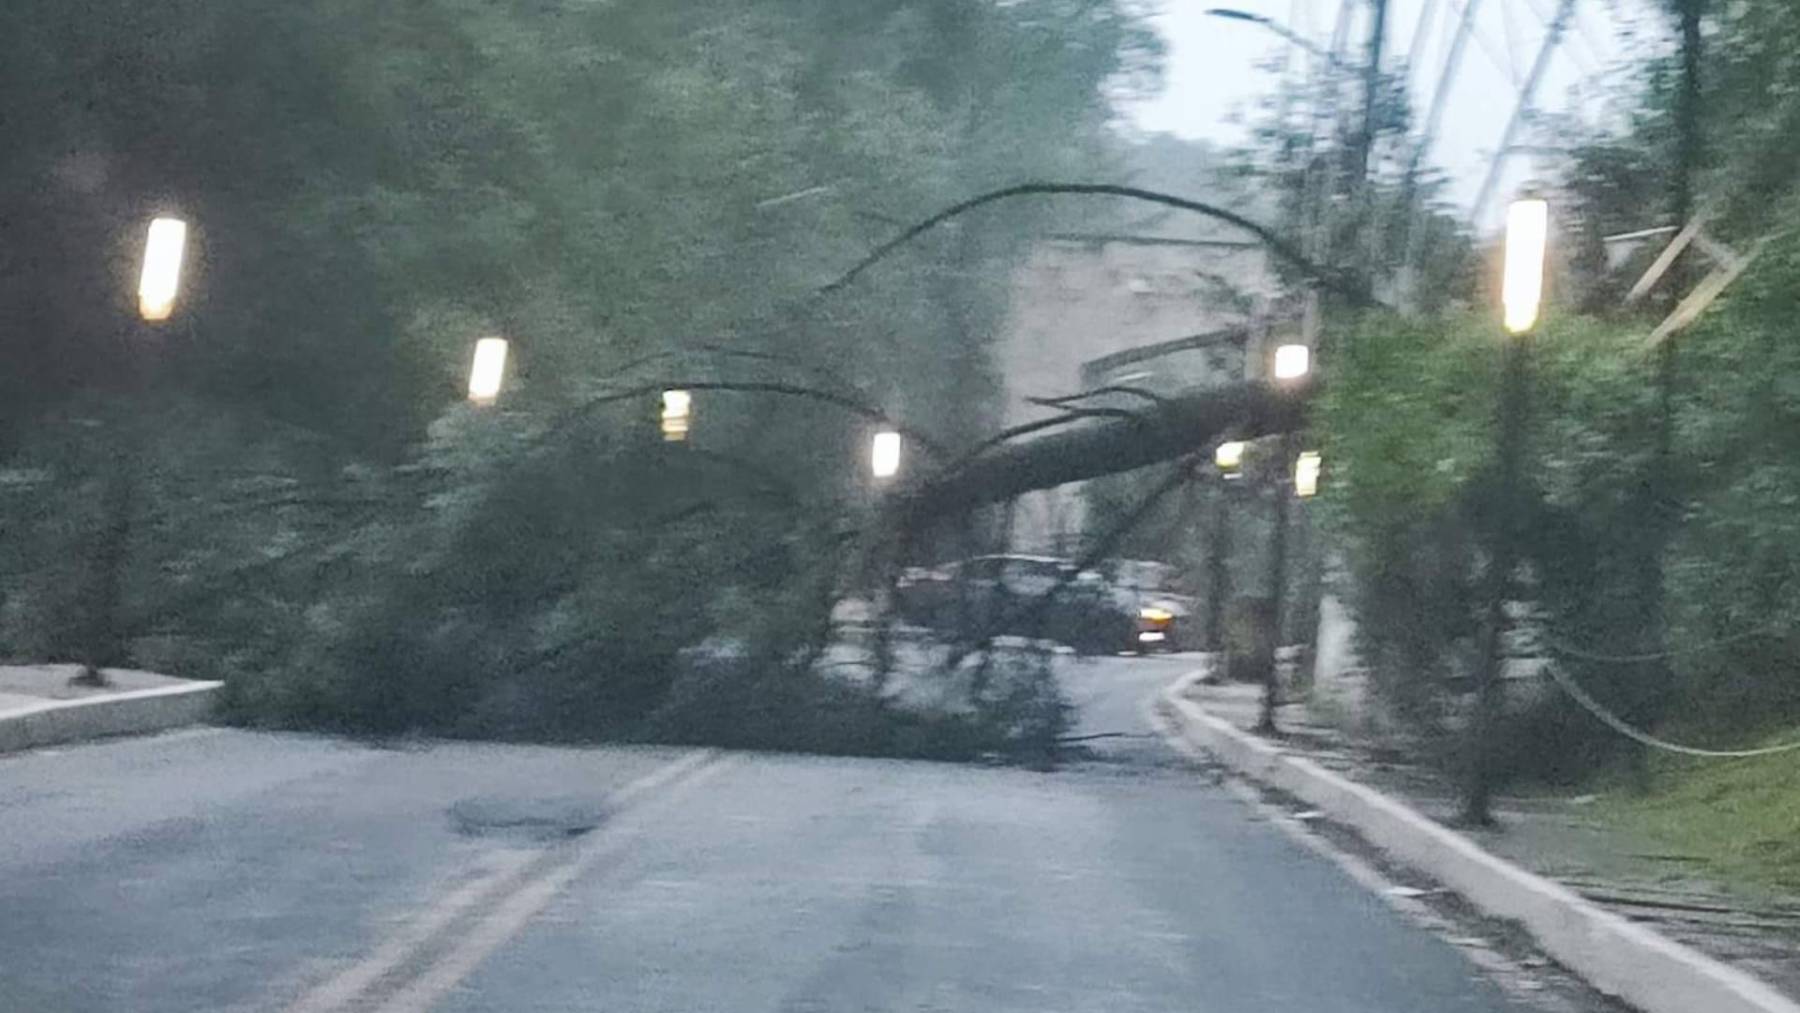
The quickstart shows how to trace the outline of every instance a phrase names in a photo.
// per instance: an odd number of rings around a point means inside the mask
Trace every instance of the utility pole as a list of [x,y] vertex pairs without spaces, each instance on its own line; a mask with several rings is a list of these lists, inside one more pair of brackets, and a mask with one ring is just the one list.
[[1277,730],[1276,712],[1280,694],[1280,677],[1279,654],[1283,639],[1287,560],[1287,531],[1289,519],[1289,504],[1294,437],[1291,431],[1280,436],[1275,479],[1272,483],[1273,506],[1271,521],[1272,525],[1269,555],[1269,635],[1271,639],[1271,649],[1266,669],[1257,731],[1270,734]]
[[[1653,453],[1645,489],[1653,535],[1645,543],[1645,558],[1640,561],[1642,581],[1638,604],[1646,653],[1660,654],[1666,649],[1667,631],[1664,619],[1665,587],[1663,555],[1677,516],[1674,462],[1675,397],[1678,380],[1677,342],[1672,338],[1662,341],[1657,350],[1657,414]],[[1699,73],[1703,42],[1700,23],[1706,0],[1675,0],[1679,32],[1680,81],[1676,95],[1674,168],[1669,197],[1673,223],[1685,226],[1694,217],[1694,177],[1701,158]],[[1650,659],[1636,675],[1647,697],[1668,684],[1670,678],[1667,663]],[[1688,291],[1693,273],[1683,268],[1689,261],[1672,264],[1667,287],[1673,303]],[[1632,770],[1641,779],[1647,778],[1647,756],[1641,747],[1632,749]],[[1641,696],[1637,703],[1648,708],[1653,702]]]
[[1359,187],[1365,184],[1368,175],[1376,129],[1376,114],[1381,84],[1381,64],[1385,41],[1388,0],[1372,0],[1372,23],[1366,46],[1365,64],[1363,68],[1364,103],[1353,164],[1354,184]]
[[1229,504],[1230,480],[1222,475],[1216,475],[1210,504],[1211,520],[1207,549],[1208,590],[1206,608],[1206,650],[1217,652],[1225,650],[1224,623],[1229,586]]
[[1699,120],[1700,88],[1699,76],[1702,51],[1701,22],[1705,0],[1676,0],[1679,20],[1681,76],[1676,112],[1677,147],[1671,198],[1677,224],[1685,224],[1693,210],[1693,176],[1700,157]]

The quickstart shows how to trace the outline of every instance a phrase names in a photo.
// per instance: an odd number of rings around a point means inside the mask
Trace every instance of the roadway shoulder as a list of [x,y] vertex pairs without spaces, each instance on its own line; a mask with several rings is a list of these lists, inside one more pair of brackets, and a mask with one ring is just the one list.
[[1649,1013],[1800,1013],[1800,1005],[1754,977],[1593,904],[1563,886],[1493,855],[1471,840],[1393,798],[1261,739],[1206,711],[1186,693],[1204,673],[1196,670],[1164,689],[1158,704],[1181,737],[1252,779],[1291,794],[1353,830],[1395,860],[1432,876],[1486,914],[1520,924],[1546,953],[1601,991]]

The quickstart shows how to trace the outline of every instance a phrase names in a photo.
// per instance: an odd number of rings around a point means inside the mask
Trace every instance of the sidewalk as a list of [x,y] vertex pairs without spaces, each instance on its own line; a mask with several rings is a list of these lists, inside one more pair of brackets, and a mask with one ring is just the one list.
[[188,680],[150,672],[122,669],[104,669],[107,686],[87,686],[70,681],[81,671],[76,665],[0,665],[0,753],[114,735],[152,732],[200,721],[209,711],[219,683]]
[[[1800,998],[1800,896],[1723,885],[1697,873],[1694,859],[1603,821],[1590,794],[1570,797],[1546,794],[1502,797],[1494,805],[1500,826],[1486,831],[1456,827],[1487,850],[1534,873],[1556,881],[1594,903],[1762,979],[1790,997]],[[1438,772],[1405,762],[1316,718],[1303,700],[1283,703],[1277,713],[1279,747],[1396,798],[1439,823],[1450,824],[1460,807],[1459,791]],[[1258,721],[1261,689],[1255,685],[1195,683],[1186,695],[1213,715],[1248,733]]]

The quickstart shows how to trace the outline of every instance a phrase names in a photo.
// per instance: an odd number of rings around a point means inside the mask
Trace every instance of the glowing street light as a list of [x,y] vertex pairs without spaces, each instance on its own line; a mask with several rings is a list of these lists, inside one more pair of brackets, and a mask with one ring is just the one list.
[[1284,344],[1277,347],[1274,358],[1273,371],[1275,378],[1279,380],[1294,380],[1306,376],[1310,367],[1310,348],[1302,344]]
[[692,416],[692,393],[683,389],[669,389],[662,392],[661,432],[666,442],[681,442],[686,440],[691,428]]
[[1322,462],[1319,452],[1307,451],[1297,455],[1294,477],[1296,495],[1305,498],[1316,495]]
[[871,468],[873,476],[878,479],[892,478],[899,471],[902,443],[901,434],[892,430],[883,430],[874,434],[871,447]]
[[1500,394],[1497,402],[1498,518],[1487,568],[1490,574],[1484,595],[1485,643],[1475,675],[1476,701],[1470,724],[1470,778],[1461,819],[1475,826],[1491,822],[1491,798],[1496,776],[1496,742],[1502,705],[1500,681],[1509,584],[1519,556],[1517,534],[1528,508],[1522,502],[1519,475],[1527,433],[1528,390],[1530,382],[1529,332],[1537,320],[1542,296],[1548,217],[1547,203],[1540,198],[1514,200],[1507,213],[1502,290],[1503,326],[1516,339],[1505,343]]
[[468,399],[478,404],[486,404],[495,401],[500,390],[508,351],[508,341],[497,336],[479,339],[475,348],[468,389]]
[[1218,445],[1215,451],[1215,464],[1227,478],[1235,478],[1241,469],[1246,445],[1243,441],[1227,441]]
[[1542,294],[1548,219],[1547,201],[1530,198],[1514,201],[1507,210],[1502,295],[1504,327],[1512,334],[1523,334],[1537,322]]
[[179,291],[180,275],[187,233],[187,222],[173,217],[158,217],[151,222],[148,230],[138,292],[140,316],[147,322],[161,322],[170,318]]

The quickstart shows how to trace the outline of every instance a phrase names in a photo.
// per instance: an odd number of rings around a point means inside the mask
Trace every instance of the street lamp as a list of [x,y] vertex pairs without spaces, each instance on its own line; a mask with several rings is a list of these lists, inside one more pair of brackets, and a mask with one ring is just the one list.
[[1310,368],[1310,350],[1307,345],[1290,343],[1278,346],[1275,352],[1273,367],[1273,375],[1278,380],[1296,380],[1306,376]]
[[871,468],[873,476],[878,479],[892,478],[899,471],[902,445],[901,435],[895,430],[882,430],[874,434],[871,446]]
[[1504,652],[1505,606],[1518,556],[1518,536],[1523,517],[1519,477],[1528,408],[1531,329],[1539,319],[1549,216],[1546,202],[1533,197],[1514,201],[1507,211],[1501,302],[1504,327],[1511,337],[1505,342],[1502,381],[1497,408],[1498,501],[1494,513],[1497,518],[1486,576],[1484,630],[1476,677],[1476,699],[1471,746],[1474,752],[1462,819],[1473,826],[1492,823],[1491,808],[1500,699],[1500,678]]
[[[94,557],[100,564],[92,571],[95,585],[79,620],[82,628],[79,645],[81,670],[75,678],[78,684],[101,686],[109,684],[102,669],[124,665],[130,654],[124,630],[125,574],[133,527],[133,502],[147,466],[146,429],[141,425],[120,425],[121,452],[118,466],[108,470],[102,501],[104,525],[95,543]],[[149,223],[137,291],[139,317],[148,324],[169,321],[179,293],[181,270],[188,229],[185,220],[161,215]],[[124,350],[132,386],[139,395],[154,387],[157,367],[148,342],[129,342]]]
[[691,428],[692,416],[692,393],[683,389],[669,389],[662,392],[661,431],[665,442],[682,442],[686,440]]
[[1530,198],[1515,201],[1509,206],[1506,224],[1502,297],[1504,326],[1509,333],[1517,335],[1527,332],[1537,321],[1542,294],[1548,220],[1548,203],[1542,199]]
[[1237,478],[1241,471],[1245,450],[1245,442],[1233,440],[1220,443],[1215,451],[1215,465],[1226,478]]
[[149,225],[138,291],[140,316],[147,322],[161,322],[170,319],[179,289],[181,268],[187,233],[187,222],[174,217],[157,217]]
[[496,399],[500,389],[508,352],[508,341],[498,337],[487,337],[477,341],[473,357],[468,388],[468,399],[475,404],[490,404]]
[[1294,475],[1295,495],[1304,498],[1309,498],[1316,495],[1322,462],[1321,454],[1314,451],[1307,451],[1299,454],[1296,460]]

